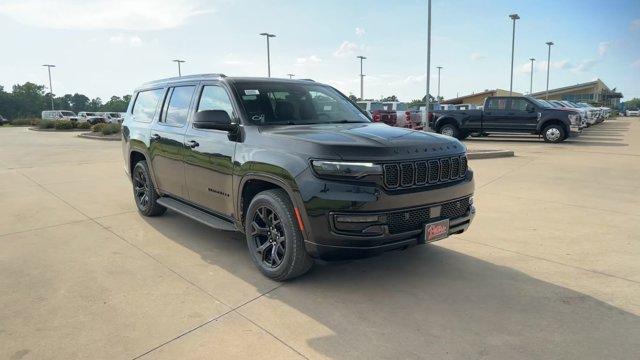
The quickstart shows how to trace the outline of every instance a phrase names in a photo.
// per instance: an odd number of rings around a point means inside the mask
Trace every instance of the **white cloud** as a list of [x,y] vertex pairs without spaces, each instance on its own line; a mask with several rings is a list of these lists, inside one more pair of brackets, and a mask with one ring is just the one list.
[[299,66],[306,65],[316,64],[322,62],[322,59],[315,55],[311,55],[307,57],[300,57],[296,59],[296,61],[295,65]]
[[109,37],[108,42],[114,44],[127,44],[132,47],[138,47],[142,45],[143,41],[140,37],[136,36],[128,36],[123,34],[120,34]]
[[486,58],[487,57],[479,53],[475,52],[470,55],[471,60],[476,61],[478,61]]
[[0,6],[0,13],[22,24],[44,28],[90,30],[101,29],[141,30],[155,30],[173,28],[180,26],[188,19],[197,15],[213,12],[212,8],[205,9],[199,5],[198,0],[98,0],[90,1],[64,0],[5,0]]
[[[566,60],[552,61],[551,64],[551,70],[567,70],[572,68],[572,64],[569,60],[565,59]],[[523,63],[515,68],[515,72],[521,74],[529,74],[531,71],[531,61],[527,61],[529,62]],[[542,71],[546,73],[547,67],[547,61],[534,61],[534,72]]]
[[611,46],[612,45],[611,42],[600,42],[598,45],[597,51],[599,56],[601,57],[605,55]]
[[630,25],[630,31],[634,32],[640,30],[640,18],[633,20]]
[[[421,73],[423,74],[413,75],[409,75],[403,78],[394,81],[390,81],[388,85],[393,86],[405,85],[421,83],[426,83],[426,73]],[[433,74],[432,72],[432,76],[433,78]]]
[[631,66],[631,67],[640,69],[640,58],[638,59],[629,65]]
[[573,72],[582,72],[590,70],[597,62],[596,60],[592,59],[587,59],[585,60],[584,60],[579,63],[575,67],[570,70]]
[[365,30],[364,28],[356,27],[355,29],[355,33],[357,36],[361,36],[365,34]]
[[347,41],[343,41],[339,47],[334,53],[333,55],[337,57],[343,57],[351,55],[353,55],[358,51],[362,51],[364,50],[364,46],[351,42]]

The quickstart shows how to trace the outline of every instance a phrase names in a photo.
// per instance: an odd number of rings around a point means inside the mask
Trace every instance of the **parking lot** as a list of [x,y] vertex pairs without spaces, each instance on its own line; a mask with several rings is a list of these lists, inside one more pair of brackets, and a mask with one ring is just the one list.
[[585,130],[581,137],[559,144],[547,144],[534,137],[505,137],[471,138],[465,142],[472,149],[512,149],[517,157],[470,161],[476,180],[475,203],[479,213],[468,232],[432,244],[368,259],[319,264],[308,275],[287,283],[276,283],[262,276],[250,261],[242,235],[216,231],[170,211],[158,218],[143,218],[136,212],[130,184],[124,174],[120,143],[82,139],[71,133],[42,133],[20,128],[0,128],[0,359],[82,358],[129,359],[138,357],[168,359],[201,358],[386,358],[390,359],[513,358],[632,359],[640,353],[640,118],[619,118]]

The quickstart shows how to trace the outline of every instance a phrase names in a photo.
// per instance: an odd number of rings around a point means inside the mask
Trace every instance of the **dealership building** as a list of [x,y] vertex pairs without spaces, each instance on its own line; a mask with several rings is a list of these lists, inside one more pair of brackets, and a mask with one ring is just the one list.
[[[549,90],[548,95],[548,99],[575,101],[576,102],[585,102],[602,106],[606,106],[615,109],[619,107],[620,100],[623,96],[620,92],[616,92],[615,89],[611,90],[602,80],[596,79],[597,80]],[[509,96],[509,90],[495,89],[458,97],[451,99],[443,100],[441,104],[464,104],[483,105],[484,99],[490,96]],[[546,99],[546,91],[534,93],[530,95],[536,98]],[[518,96],[523,95],[514,91],[511,95]]]
[[[623,96],[620,92],[616,92],[615,89],[611,90],[604,82],[597,78],[596,80],[555,89],[550,89],[548,93],[548,99],[559,100],[564,100],[576,102],[584,102],[608,107],[614,109],[619,107],[620,100]],[[547,99],[546,91],[542,91],[531,94],[534,97],[542,99]]]

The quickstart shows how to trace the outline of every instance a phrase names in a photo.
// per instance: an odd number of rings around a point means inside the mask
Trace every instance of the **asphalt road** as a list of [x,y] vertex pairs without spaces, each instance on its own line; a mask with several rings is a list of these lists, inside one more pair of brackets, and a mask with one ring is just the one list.
[[145,219],[136,213],[129,183],[124,174],[120,144],[78,138],[72,133],[42,133],[20,128],[0,128],[0,359],[133,359],[243,358],[448,359],[638,359],[640,344],[640,118],[622,118],[586,130],[580,138],[553,146],[533,137],[492,137],[465,141],[470,148],[514,149],[517,157],[469,162],[476,174],[478,215],[468,232],[433,244],[362,260],[319,264],[307,276],[285,284],[268,281],[252,266],[241,235],[216,231],[171,212],[159,218]]

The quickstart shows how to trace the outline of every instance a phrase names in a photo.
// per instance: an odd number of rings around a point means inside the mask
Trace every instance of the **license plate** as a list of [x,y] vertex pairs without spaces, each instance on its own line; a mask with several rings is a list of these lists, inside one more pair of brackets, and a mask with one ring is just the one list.
[[443,220],[431,223],[425,225],[425,238],[426,242],[431,242],[443,239],[448,237],[449,227],[449,219]]

